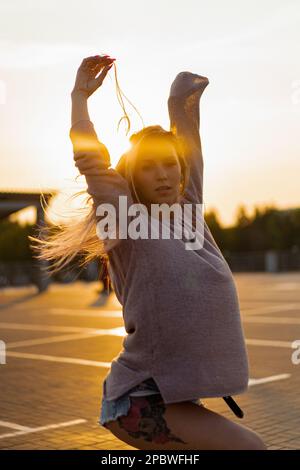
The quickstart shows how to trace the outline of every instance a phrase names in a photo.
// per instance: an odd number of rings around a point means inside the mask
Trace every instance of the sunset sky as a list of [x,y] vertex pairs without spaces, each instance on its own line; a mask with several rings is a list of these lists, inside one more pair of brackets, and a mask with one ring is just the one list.
[[[146,125],[159,124],[168,129],[167,99],[170,86],[177,73],[186,70],[207,76],[210,82],[201,99],[201,133],[204,157],[204,196],[205,210],[216,209],[224,226],[232,222],[238,205],[244,204],[251,211],[254,205],[274,204],[281,208],[300,206],[299,175],[300,167],[300,1],[264,0],[246,1],[230,0],[191,0],[172,2],[165,0],[142,1],[62,0],[2,0],[0,10],[0,190],[43,189],[61,189],[65,196],[84,187],[84,177],[74,180],[78,173],[73,163],[72,145],[69,138],[71,103],[70,96],[77,69],[84,57],[104,53],[116,58],[119,85],[126,96],[140,112]],[[89,100],[90,115],[99,137],[109,148],[113,166],[128,146],[125,122],[117,129],[117,123],[124,113],[117,99],[113,67],[102,86]],[[142,127],[141,119],[125,99],[126,109],[131,119],[131,134]]]

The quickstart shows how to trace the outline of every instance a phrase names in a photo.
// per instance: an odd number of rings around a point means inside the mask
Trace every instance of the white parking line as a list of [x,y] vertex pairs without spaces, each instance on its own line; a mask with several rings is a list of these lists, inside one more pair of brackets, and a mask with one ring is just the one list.
[[94,330],[93,332],[80,334],[80,333],[76,334],[62,335],[55,336],[43,338],[39,338],[30,340],[26,340],[8,343],[6,345],[6,349],[14,349],[20,347],[26,347],[44,344],[48,344],[60,342],[70,341],[89,338],[97,336],[106,336],[104,335],[121,337],[126,335],[126,331],[124,327],[119,328],[99,330]]
[[11,351],[7,351],[5,356],[25,359],[40,360],[54,362],[62,363],[66,363],[80,365],[97,367],[110,368],[111,364],[110,362],[106,362],[89,360],[77,358],[66,357],[46,355],[27,353]]
[[74,309],[58,308],[52,308],[47,311],[47,314],[56,315],[74,316],[78,316],[102,318],[121,318],[123,317],[122,312],[122,310],[111,310],[97,309],[97,311],[94,311],[90,309],[83,310],[83,309],[78,310]]
[[8,343],[6,345],[6,349],[9,349],[21,347],[27,347],[44,344],[48,344],[60,342],[70,341],[89,338],[96,336],[98,336],[94,333],[92,334],[90,333],[86,334],[76,334],[62,335],[49,337],[30,340],[26,340]]
[[291,349],[291,347],[292,341],[269,340],[254,339],[247,339],[245,340],[247,345],[256,346],[275,347],[287,348]]
[[279,312],[284,312],[288,310],[299,310],[300,312],[300,303],[278,303],[280,304],[273,305],[269,305],[252,308],[245,308],[241,307],[241,310],[242,314],[253,314],[257,315],[266,313]]
[[[81,424],[87,421],[88,420],[82,419],[78,419],[72,421],[64,422],[56,424],[48,425],[35,428],[26,428],[17,432],[12,433],[8,433],[0,435],[0,439],[2,439],[21,435],[38,432],[50,430],[48,429],[56,429],[62,427],[72,426],[74,425]],[[9,424],[13,424],[15,423],[11,423]],[[17,424],[14,426],[18,426]]]
[[26,431],[32,429],[29,427],[23,426],[18,424],[6,421],[0,420],[0,426],[3,427],[11,428],[17,430],[22,431]]
[[287,374],[272,375],[274,376],[265,377],[258,379],[249,379],[249,383],[248,381],[249,387],[252,386],[267,383],[280,380],[283,380],[291,377],[291,374],[285,373]]
[[260,316],[256,316],[250,317],[252,316],[247,316],[243,318],[243,322],[252,323],[257,323],[276,324],[300,324],[300,318],[292,317],[279,317],[281,318],[275,317],[270,317],[262,316],[258,315]]
[[0,322],[0,329],[28,330],[29,331],[42,331],[62,333],[82,333],[99,334],[103,332],[108,332],[107,335],[111,331],[118,330],[118,328],[106,329],[101,329],[81,327],[55,326],[57,325],[45,325],[26,323],[25,324],[21,323],[16,323]]
[[20,347],[32,346],[36,345],[82,339],[88,338],[92,336],[112,336],[123,337],[127,334],[124,326],[120,327],[105,329],[86,328],[74,327],[67,327],[48,325],[25,324],[13,323],[8,323],[2,322],[0,325],[0,329],[8,330],[12,329],[15,330],[38,331],[57,332],[63,333],[64,332],[75,333],[73,334],[61,335],[42,338],[39,338],[6,343],[6,349]]

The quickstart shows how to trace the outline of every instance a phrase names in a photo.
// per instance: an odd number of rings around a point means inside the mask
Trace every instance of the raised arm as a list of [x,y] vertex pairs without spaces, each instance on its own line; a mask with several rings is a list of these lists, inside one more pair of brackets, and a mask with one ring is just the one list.
[[209,81],[207,77],[185,71],[179,73],[175,78],[171,86],[168,101],[168,107],[170,122],[170,129],[182,138],[184,146],[184,152],[190,168],[190,179],[185,192],[186,198],[192,202],[203,203],[203,159],[200,135],[199,126],[200,128],[200,98]]
[[[127,206],[132,202],[129,186],[126,179],[121,176],[115,169],[111,168],[110,155],[107,148],[98,138],[92,122],[89,115],[87,101],[89,94],[86,88],[88,83],[96,89],[101,85],[95,86],[93,79],[89,82],[86,78],[85,71],[85,61],[89,60],[93,63],[89,58],[84,60],[78,70],[76,82],[73,90],[71,94],[72,108],[72,124],[69,134],[73,147],[73,156],[76,166],[80,173],[84,175],[87,183],[87,192],[92,196],[95,208],[104,203],[109,203],[115,206],[117,218],[119,210],[119,196],[127,196]],[[81,77],[81,87],[77,82],[78,77]],[[96,65],[93,72],[95,76],[97,70]]]
[[[71,119],[71,128],[69,134],[73,147],[75,164],[78,168],[81,174],[85,174],[86,176],[95,174],[100,169],[104,169],[110,167],[110,155],[105,145],[99,141],[92,122],[89,115],[87,101],[90,96],[101,86],[108,71],[112,65],[112,60],[108,57],[93,56],[84,59],[78,69],[74,86],[71,95],[72,104]],[[101,69],[102,71],[97,78],[97,75]]]

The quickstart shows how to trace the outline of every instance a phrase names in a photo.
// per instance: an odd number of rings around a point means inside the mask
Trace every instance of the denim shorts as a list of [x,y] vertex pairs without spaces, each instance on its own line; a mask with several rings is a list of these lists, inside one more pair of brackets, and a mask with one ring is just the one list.
[[[118,398],[114,400],[107,400],[104,394],[102,398],[100,418],[99,416],[98,424],[104,427],[106,422],[116,420],[118,417],[123,416],[128,414],[131,404],[130,396],[135,396],[158,395],[161,397],[159,389],[156,384],[152,377],[151,377],[134,387],[124,394]],[[190,400],[190,401],[201,406],[205,406],[198,397],[198,399]],[[105,387],[102,388],[105,390]]]

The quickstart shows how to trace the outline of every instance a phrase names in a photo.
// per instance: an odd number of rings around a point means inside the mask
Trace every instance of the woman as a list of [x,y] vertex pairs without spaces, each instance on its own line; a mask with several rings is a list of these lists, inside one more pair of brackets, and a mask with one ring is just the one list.
[[[132,213],[122,211],[121,196],[127,201],[127,208],[141,202],[147,210],[155,204],[199,205],[203,204],[203,163],[199,130],[199,103],[201,95],[209,82],[207,78],[190,72],[182,72],[177,75],[171,87],[168,103],[171,131],[166,131],[160,126],[148,126],[130,137],[131,149],[122,156],[116,168],[110,168],[110,155],[105,145],[99,141],[88,112],[87,100],[101,85],[114,60],[108,56],[95,56],[84,59],[78,70],[72,94],[72,124],[70,135],[73,145],[75,163],[81,174],[85,175],[88,193],[93,201],[93,209],[87,220],[89,226],[81,238],[84,248],[91,253],[92,249],[107,253],[108,269],[116,295],[123,307],[124,324],[127,334],[123,342],[123,351],[112,361],[111,368],[104,381],[101,414],[99,422],[125,443],[138,449],[253,449],[266,450],[265,444],[257,434],[245,426],[238,424],[207,408],[199,397],[223,397],[235,413],[241,412],[230,395],[244,393],[248,386],[248,359],[240,316],[237,294],[232,274],[204,219],[203,243],[186,250],[186,244],[190,239],[186,234],[180,239],[143,238],[123,237],[118,230],[116,237],[107,240],[90,233],[103,222],[103,214],[96,210],[103,204],[111,204],[115,210],[118,229],[125,216],[126,228],[133,221]],[[48,260],[57,255],[57,247],[48,243]],[[193,214],[193,229],[199,216]]]

